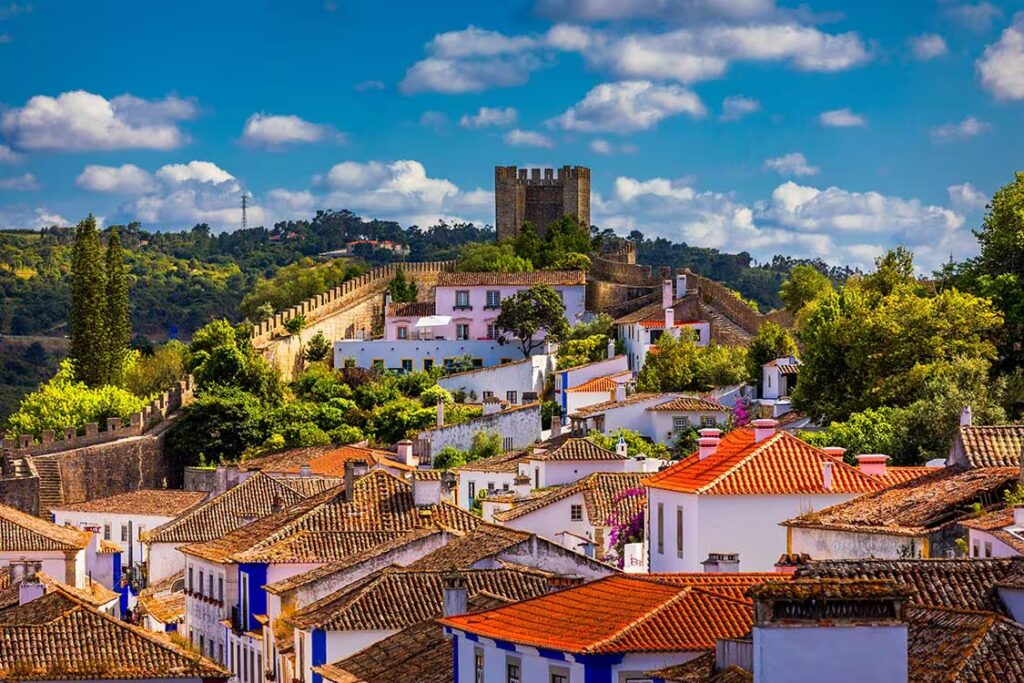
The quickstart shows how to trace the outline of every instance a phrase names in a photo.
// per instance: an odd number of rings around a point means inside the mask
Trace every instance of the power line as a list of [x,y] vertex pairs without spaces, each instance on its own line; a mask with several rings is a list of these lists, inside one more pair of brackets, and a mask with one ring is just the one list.
[[247,192],[243,189],[241,197],[241,229],[243,230],[247,229]]

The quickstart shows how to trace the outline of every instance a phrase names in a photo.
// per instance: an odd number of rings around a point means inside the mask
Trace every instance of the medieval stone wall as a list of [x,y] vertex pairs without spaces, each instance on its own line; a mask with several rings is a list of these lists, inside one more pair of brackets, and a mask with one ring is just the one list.
[[549,224],[567,215],[576,217],[582,225],[590,226],[590,170],[585,167],[564,166],[559,169],[529,169],[512,166],[496,166],[495,171],[495,224],[498,240],[512,239],[519,235],[524,222],[530,222],[541,234]]

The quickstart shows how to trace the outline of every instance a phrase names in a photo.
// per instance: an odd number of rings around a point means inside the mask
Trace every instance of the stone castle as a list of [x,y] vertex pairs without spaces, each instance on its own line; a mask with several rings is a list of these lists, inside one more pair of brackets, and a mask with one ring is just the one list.
[[584,226],[590,226],[590,168],[566,165],[558,169],[529,169],[512,166],[495,166],[495,226],[499,240],[512,239],[519,235],[524,222],[529,222],[542,234],[547,226],[567,215],[575,217]]

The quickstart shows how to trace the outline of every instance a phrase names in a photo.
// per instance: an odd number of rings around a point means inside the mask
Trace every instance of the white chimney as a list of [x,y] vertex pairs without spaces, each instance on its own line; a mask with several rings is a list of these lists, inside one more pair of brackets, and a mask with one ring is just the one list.
[[397,456],[398,461],[406,465],[416,466],[418,464],[417,459],[413,455],[413,442],[408,439],[403,439],[396,444]]
[[721,553],[711,552],[706,560],[701,562],[704,572],[717,573],[734,573],[739,571],[739,558],[738,553]]
[[623,458],[627,457],[628,453],[628,448],[624,438],[621,434],[616,444],[616,453],[619,457]]
[[822,463],[823,473],[823,488],[827,491],[831,491],[833,487],[833,470],[834,464],[832,460],[827,460]]
[[445,576],[444,581],[443,612],[444,616],[453,616],[467,613],[468,592],[465,577],[453,571],[453,572]]
[[414,471],[412,478],[412,489],[414,504],[417,508],[428,508],[438,504],[441,500],[441,490],[442,488],[440,479],[427,479],[417,477]]
[[858,464],[858,469],[865,474],[875,477],[885,477],[887,470],[887,463],[889,456],[882,454],[864,454],[856,456]]
[[615,389],[615,402],[622,402],[626,400],[626,387],[624,383],[617,383]]
[[754,439],[756,443],[768,438],[774,435],[778,424],[777,420],[766,418],[753,420],[754,432]]
[[1015,505],[1013,511],[1014,526],[1018,528],[1024,528],[1024,505]]
[[[484,416],[491,415],[500,412],[502,407],[501,400],[492,396],[483,399],[482,406],[482,413]],[[443,416],[438,418],[443,421]]]
[[721,430],[714,428],[706,428],[699,431],[700,437],[698,441],[698,456],[701,461],[714,454],[720,442],[720,438]]
[[26,578],[19,585],[19,605],[23,605],[36,599],[43,597],[46,591],[44,584],[36,578],[30,580]]
[[558,414],[552,414],[551,425],[550,438],[554,438],[560,436],[562,432],[562,417]]
[[687,276],[684,274],[676,274],[676,290],[675,292],[676,298],[681,298],[686,296],[687,292]]
[[610,338],[608,343],[607,350],[607,357],[610,359],[615,357],[616,353],[616,344],[614,338]]
[[969,404],[962,409],[960,420],[960,426],[968,426],[972,425],[972,410]]
[[312,476],[311,465],[306,463],[300,465],[299,469],[299,473],[301,477],[307,478]]
[[518,498],[524,498],[528,497],[532,488],[531,486],[532,482],[531,478],[527,474],[520,473],[514,478],[513,485],[515,496]]
[[673,281],[667,279],[663,281],[662,309],[669,308],[673,305],[674,300],[673,293]]
[[437,404],[437,412],[436,427],[444,427],[444,402],[439,400]]
[[674,329],[674,308],[670,307],[666,307],[664,310],[664,326],[667,331]]
[[837,446],[830,446],[820,449],[836,462],[843,462],[845,453],[847,449]]

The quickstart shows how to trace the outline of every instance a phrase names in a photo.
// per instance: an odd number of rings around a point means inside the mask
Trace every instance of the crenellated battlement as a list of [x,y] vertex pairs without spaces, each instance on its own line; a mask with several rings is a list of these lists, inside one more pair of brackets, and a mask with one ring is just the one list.
[[582,224],[590,226],[590,169],[586,167],[565,165],[560,168],[520,168],[516,166],[495,166],[496,229],[499,240],[514,238],[521,230],[523,223],[528,222],[541,232],[551,223],[566,215],[575,216]]

